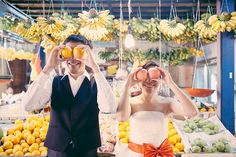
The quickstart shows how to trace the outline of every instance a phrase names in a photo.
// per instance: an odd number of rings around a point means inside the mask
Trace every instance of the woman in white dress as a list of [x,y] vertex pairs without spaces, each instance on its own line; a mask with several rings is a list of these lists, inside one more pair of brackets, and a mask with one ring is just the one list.
[[[125,89],[121,97],[117,111],[117,117],[118,121],[125,121],[130,119],[130,142],[126,151],[122,153],[122,155],[118,153],[117,156],[122,157],[156,157],[160,156],[165,157],[173,157],[173,152],[171,146],[167,141],[168,133],[168,114],[173,113],[180,115],[191,117],[195,116],[197,114],[197,110],[190,98],[174,83],[169,73],[163,69],[159,68],[155,62],[150,61],[141,68],[136,69],[134,72],[130,73],[127,80],[125,85]],[[161,74],[161,78],[153,80],[149,78],[149,74],[145,81],[138,81],[135,76],[142,68],[147,70],[153,67],[157,67]],[[157,94],[160,86],[161,82],[166,84],[172,91],[177,99],[162,97]],[[142,93],[138,96],[130,98],[130,88],[135,85],[139,83]]]

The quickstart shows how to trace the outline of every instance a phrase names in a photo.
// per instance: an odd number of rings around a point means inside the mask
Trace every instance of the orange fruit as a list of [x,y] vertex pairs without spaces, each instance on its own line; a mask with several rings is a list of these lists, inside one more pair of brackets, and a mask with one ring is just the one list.
[[9,155],[5,152],[0,152],[0,156],[6,156]]
[[41,150],[41,156],[46,156],[47,154],[47,150],[43,150],[42,152]]
[[83,57],[84,56],[84,52],[82,48],[78,47],[75,47],[73,50],[73,52],[74,58],[78,59]]
[[41,133],[40,135],[40,139],[43,141],[45,141],[46,137],[46,134],[45,133]]
[[24,150],[24,148],[29,148],[29,145],[26,143],[22,143],[21,146]]
[[23,148],[22,152],[25,154],[26,153],[29,151],[29,148]]
[[13,149],[8,149],[4,151],[8,154],[6,155],[9,155],[13,153]]
[[41,152],[45,150],[46,150],[47,152],[48,148],[43,146],[41,147],[39,147],[39,151]]
[[22,131],[23,129],[23,124],[16,124],[15,126],[15,130],[17,130]]
[[17,151],[17,152],[13,154],[16,156],[23,156],[25,154],[21,151]]
[[12,128],[7,130],[7,135],[13,135],[15,130]]
[[3,145],[3,148],[6,149],[11,149],[13,147],[13,143],[10,141],[5,141]]
[[19,142],[20,144],[20,138],[18,136],[14,136],[11,140],[14,145],[18,144]]
[[38,145],[41,147],[44,146],[44,142],[42,142]]
[[32,156],[31,153],[27,152],[29,153],[25,153],[24,156]]
[[15,145],[13,149],[13,152],[14,154],[19,151],[22,151],[22,147],[19,145]]
[[29,145],[33,144],[35,141],[35,137],[33,135],[29,135],[26,140]]
[[174,153],[179,153],[180,151],[179,152],[178,148],[174,147],[173,150]]
[[34,132],[32,135],[36,138],[40,137],[40,133],[38,132]]
[[39,150],[35,150],[30,154],[33,156],[40,156],[41,154]]
[[72,50],[69,46],[65,46],[64,49],[62,49],[60,53],[63,58],[66,59],[70,59],[68,58],[72,57],[73,53],[72,54]]
[[36,143],[40,144],[42,142],[41,139],[42,138],[36,138]]

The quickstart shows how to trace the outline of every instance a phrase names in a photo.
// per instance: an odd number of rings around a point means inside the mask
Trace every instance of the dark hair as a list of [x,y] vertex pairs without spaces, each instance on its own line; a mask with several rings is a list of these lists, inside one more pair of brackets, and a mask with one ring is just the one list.
[[68,36],[64,42],[64,44],[67,44],[69,42],[77,42],[81,43],[85,45],[88,45],[92,50],[93,47],[91,41],[90,41],[83,36],[78,34],[79,35],[74,34],[72,35],[69,36],[69,38]]
[[159,67],[158,64],[157,64],[153,61],[149,61],[145,63],[142,67],[144,69],[149,69],[151,67]]

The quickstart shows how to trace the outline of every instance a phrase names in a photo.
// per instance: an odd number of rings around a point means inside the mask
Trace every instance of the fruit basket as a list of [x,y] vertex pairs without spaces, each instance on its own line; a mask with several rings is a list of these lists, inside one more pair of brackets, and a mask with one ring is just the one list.
[[198,88],[186,88],[184,89],[190,96],[195,97],[207,97],[211,96],[214,92],[215,90],[208,89]]

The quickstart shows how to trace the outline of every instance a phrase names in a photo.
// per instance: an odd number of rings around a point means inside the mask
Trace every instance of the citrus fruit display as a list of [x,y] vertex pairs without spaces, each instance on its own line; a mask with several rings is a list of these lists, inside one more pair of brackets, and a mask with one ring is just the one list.
[[182,140],[180,136],[175,129],[173,125],[173,124],[169,118],[168,127],[168,141],[171,143],[174,153],[177,153],[184,152],[184,146],[182,142]]
[[6,136],[3,136],[1,140],[2,145],[0,147],[0,155],[7,156],[46,156],[47,154],[47,147],[44,146],[44,142],[46,137],[47,132],[50,118],[48,114],[47,116],[36,116],[30,117],[24,122],[21,120],[16,120],[13,126],[7,130]]
[[121,144],[128,144],[129,142],[129,136],[130,126],[129,121],[124,121],[126,122],[120,122],[119,125],[118,129],[119,129],[118,135],[119,141]]

